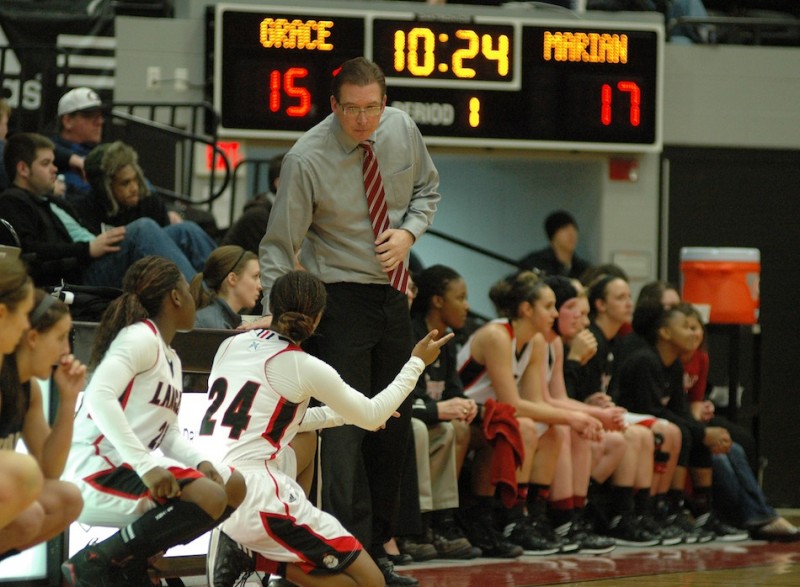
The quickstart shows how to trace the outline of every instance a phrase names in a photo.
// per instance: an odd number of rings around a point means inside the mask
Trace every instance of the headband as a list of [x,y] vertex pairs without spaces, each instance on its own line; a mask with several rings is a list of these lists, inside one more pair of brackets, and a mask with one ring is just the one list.
[[30,314],[29,319],[32,328],[35,328],[37,323],[51,307],[55,303],[56,299],[50,295],[45,295],[36,307]]
[[243,258],[247,252],[247,249],[242,248],[242,252],[241,253],[236,260],[231,266],[229,270],[222,274],[223,275],[221,279],[212,289],[216,291],[216,290],[220,288],[222,284],[230,273],[234,271]]

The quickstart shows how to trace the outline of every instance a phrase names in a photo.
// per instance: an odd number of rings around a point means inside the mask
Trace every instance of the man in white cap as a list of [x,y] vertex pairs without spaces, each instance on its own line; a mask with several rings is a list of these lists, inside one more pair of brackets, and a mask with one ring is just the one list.
[[90,192],[91,188],[85,178],[83,169],[85,156],[101,141],[103,126],[105,120],[104,113],[105,107],[96,91],[87,87],[79,87],[66,92],[58,102],[57,112],[59,124],[59,135],[53,138],[56,146],[56,156],[55,163],[59,170],[65,177],[68,194],[85,194]]

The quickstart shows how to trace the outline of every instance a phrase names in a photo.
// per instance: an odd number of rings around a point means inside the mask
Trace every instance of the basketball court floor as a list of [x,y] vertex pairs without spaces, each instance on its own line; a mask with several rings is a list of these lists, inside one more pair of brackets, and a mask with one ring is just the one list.
[[[415,563],[395,568],[398,572],[412,576],[419,580],[420,587],[530,587],[550,585],[597,587],[626,586],[738,587],[765,586],[800,587],[800,542],[787,544],[747,541],[735,543],[713,542],[701,545],[643,548],[618,547],[610,554],[599,556],[572,555],[538,557],[524,556],[513,561],[483,558],[470,561],[433,561],[425,563]],[[794,523],[798,522],[798,511],[782,512]],[[257,587],[262,584],[253,577],[247,582],[247,587]]]

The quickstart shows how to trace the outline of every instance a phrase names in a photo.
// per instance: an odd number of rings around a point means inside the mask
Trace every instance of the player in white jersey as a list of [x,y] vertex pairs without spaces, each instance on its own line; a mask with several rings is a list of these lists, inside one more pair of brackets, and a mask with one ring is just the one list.
[[[300,586],[343,584],[337,575],[346,574],[356,586],[384,585],[384,576],[359,541],[332,516],[314,507],[294,479],[292,459],[285,459],[295,433],[348,423],[371,431],[383,426],[414,387],[426,364],[435,361],[441,346],[453,337],[449,334],[434,342],[435,330],[416,345],[411,357],[390,385],[371,399],[347,385],[332,367],[301,350],[298,345],[314,332],[324,309],[326,294],[321,280],[306,272],[294,271],[277,278],[270,293],[270,307],[273,317],[271,330],[252,330],[224,341],[217,352],[210,376],[209,407],[201,423],[200,435],[211,435],[224,451],[223,462],[244,474],[248,488],[246,500],[214,535],[208,557],[210,583],[216,587],[231,587],[243,572],[262,571],[280,575]],[[252,558],[243,555],[233,540],[254,553]],[[322,407],[307,408],[312,397],[326,404]]]
[[547,502],[558,456],[565,432],[560,425],[567,425],[589,439],[597,437],[603,425],[596,419],[584,413],[558,409],[542,400],[540,379],[544,377],[532,360],[534,337],[542,340],[544,333],[550,330],[557,315],[553,291],[536,275],[527,271],[496,283],[490,292],[490,297],[503,319],[490,322],[476,331],[459,353],[459,371],[467,396],[480,401],[488,397],[515,407],[525,450],[523,462],[517,473],[517,505],[510,510],[505,532],[510,541],[520,545],[528,554],[551,554],[553,550],[565,552],[577,550],[577,544],[566,541],[554,533],[547,518]]
[[124,293],[109,306],[98,328],[91,359],[94,372],[76,416],[75,435],[65,476],[78,485],[85,503],[80,522],[123,528],[103,542],[88,545],[62,564],[62,572],[69,586],[148,585],[147,560],[175,545],[191,541],[223,521],[243,499],[246,491],[242,475],[221,466],[219,470],[184,438],[176,422],[182,393],[182,372],[179,358],[169,345],[177,331],[193,327],[195,308],[188,284],[174,263],[161,257],[145,257],[130,267],[123,280]]

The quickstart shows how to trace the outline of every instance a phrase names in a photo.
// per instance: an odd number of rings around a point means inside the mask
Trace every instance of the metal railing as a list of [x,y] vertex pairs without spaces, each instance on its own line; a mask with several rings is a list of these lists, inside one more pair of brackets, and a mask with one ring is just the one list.
[[[210,205],[221,196],[231,182],[232,171],[229,159],[217,144],[217,136],[218,116],[209,103],[165,103],[151,104],[115,102],[110,113],[112,119],[145,128],[158,134],[177,139],[179,167],[176,179],[176,190],[157,186],[158,192],[173,200],[195,206]],[[212,163],[209,172],[209,194],[207,198],[198,200],[190,195],[195,191],[191,188],[196,177],[195,152],[198,143],[212,148]],[[221,173],[217,170],[217,161],[222,163],[223,169]],[[166,123],[159,120],[161,112]],[[133,113],[144,113],[147,118]],[[183,130],[180,126],[186,126],[188,130]],[[205,131],[210,128],[211,134]]]
[[711,44],[717,43],[762,45],[763,44],[800,45],[800,19],[791,18],[758,17],[736,16],[718,16],[690,17],[686,16],[669,20],[667,24],[667,36],[671,37],[678,28],[687,28],[693,32],[693,36],[701,42]]

